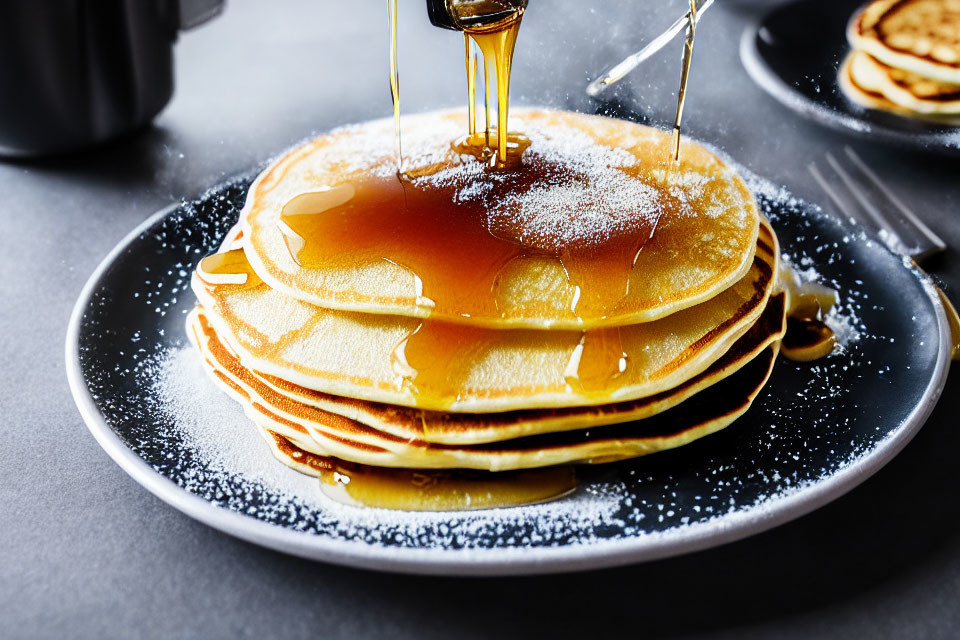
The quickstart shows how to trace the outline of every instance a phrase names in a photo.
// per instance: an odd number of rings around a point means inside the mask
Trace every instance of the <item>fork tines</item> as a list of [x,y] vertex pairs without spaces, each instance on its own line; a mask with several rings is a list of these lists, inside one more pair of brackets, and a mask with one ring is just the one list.
[[876,234],[895,253],[909,256],[918,261],[945,250],[947,245],[887,187],[851,147],[845,145],[844,152],[839,158],[830,152],[826,153],[826,163],[819,165],[812,163],[807,167],[815,179],[842,213]]

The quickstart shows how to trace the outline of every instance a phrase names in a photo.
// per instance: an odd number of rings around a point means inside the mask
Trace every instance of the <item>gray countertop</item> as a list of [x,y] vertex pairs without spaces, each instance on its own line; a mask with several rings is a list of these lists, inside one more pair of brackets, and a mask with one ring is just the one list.
[[[0,524],[0,638],[200,637],[589,637],[621,634],[678,637],[914,638],[960,636],[960,477],[959,378],[952,373],[938,408],[914,441],[886,468],[844,497],[806,517],[764,534],[693,555],[615,570],[544,578],[466,579],[383,575],[304,561],[244,543],[191,520],[144,490],[111,461],[87,432],[68,392],[63,361],[64,333],[71,308],[87,276],[116,242],[151,213],[260,162],[313,132],[389,113],[385,11],[382,1],[347,2],[235,0],[215,22],[182,37],[177,48],[177,93],[169,106],[146,131],[92,151],[44,161],[0,163]],[[753,84],[740,66],[736,46],[750,11],[720,6],[701,25],[687,115],[689,132],[724,149],[741,163],[809,200],[824,201],[805,166],[848,140],[786,111]],[[521,33],[513,76],[516,102],[594,110],[581,91],[589,76],[679,15],[682,1],[533,1]],[[934,266],[956,299],[960,292],[960,162],[853,141],[853,145],[888,182],[952,247]],[[420,1],[401,3],[402,104],[407,112],[463,103],[463,83],[460,36],[429,27]],[[678,72],[679,42],[633,75],[619,92],[623,102],[668,123]],[[652,17],[643,8],[669,6]]]

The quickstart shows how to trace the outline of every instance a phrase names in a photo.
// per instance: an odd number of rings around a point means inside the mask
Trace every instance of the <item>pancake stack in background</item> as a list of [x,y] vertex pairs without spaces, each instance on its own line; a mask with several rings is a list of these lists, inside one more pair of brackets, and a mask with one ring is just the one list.
[[848,26],[848,38],[853,49],[842,65],[839,74],[840,87],[850,99],[863,106],[951,122],[959,122],[960,110],[960,0],[874,0],[854,16]]
[[302,472],[322,477],[325,491],[346,502],[405,509],[479,508],[542,501],[572,489],[572,464],[609,462],[677,447],[726,427],[747,410],[769,377],[784,332],[787,294],[780,289],[778,240],[740,177],[696,143],[684,142],[679,165],[673,163],[670,135],[635,123],[570,113],[517,109],[510,116],[530,140],[520,169],[493,172],[469,155],[451,152],[451,142],[465,127],[464,113],[428,113],[403,120],[404,181],[397,179],[392,122],[381,121],[345,128],[293,150],[269,167],[251,187],[240,221],[219,252],[200,261],[192,280],[199,304],[189,318],[188,331],[215,381],[241,404],[280,460]]

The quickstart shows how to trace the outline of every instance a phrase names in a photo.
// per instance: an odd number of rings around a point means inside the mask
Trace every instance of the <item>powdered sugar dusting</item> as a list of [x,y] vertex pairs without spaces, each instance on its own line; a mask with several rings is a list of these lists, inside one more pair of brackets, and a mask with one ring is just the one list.
[[[139,369],[142,376],[150,379],[157,407],[168,419],[170,433],[180,437],[179,450],[170,454],[182,457],[186,449],[192,464],[180,477],[181,485],[215,503],[272,520],[285,509],[299,521],[309,522],[328,533],[335,529],[335,537],[361,539],[368,543],[399,542],[446,546],[453,535],[463,539],[459,546],[469,546],[470,537],[479,538],[498,532],[514,531],[521,524],[532,525],[510,544],[548,544],[553,538],[568,540],[573,531],[581,544],[597,538],[598,528],[622,525],[615,517],[623,499],[622,490],[616,483],[585,485],[575,495],[557,502],[516,508],[454,514],[401,512],[352,507],[330,500],[321,492],[318,480],[292,470],[276,460],[255,426],[245,417],[239,405],[214,385],[204,370],[198,352],[187,346],[161,353]],[[211,490],[210,486],[233,486],[233,490]],[[270,500],[255,497],[269,495]]]
[[[171,212],[120,253],[84,312],[79,335],[80,370],[97,408],[111,432],[159,474],[214,505],[290,531],[395,550],[399,559],[405,549],[516,551],[525,554],[557,548],[569,549],[568,559],[593,548],[675,541],[686,536],[723,532],[783,517],[790,503],[826,485],[831,496],[878,466],[881,449],[909,437],[903,422],[923,397],[941,353],[936,337],[936,320],[913,291],[931,286],[915,271],[891,266],[891,256],[855,227],[835,220],[781,188],[746,175],[766,215],[774,222],[784,250],[800,270],[841,292],[836,315],[860,336],[824,360],[806,364],[779,359],[770,382],[747,415],[725,430],[678,449],[622,463],[583,468],[581,489],[571,498],[541,506],[461,514],[421,514],[354,508],[332,503],[317,489],[317,481],[289,469],[273,458],[265,442],[235,404],[206,378],[197,355],[184,341],[183,318],[195,302],[182,292],[196,261],[219,245],[241,208],[252,175],[220,186]],[[904,307],[905,292],[915,304]]]
[[[533,142],[523,157],[523,163],[537,173],[538,178],[523,191],[508,190],[505,196],[498,197],[503,186],[514,178],[510,173],[484,172],[479,162],[467,157],[458,165],[421,179],[426,184],[453,185],[456,189],[455,201],[459,203],[482,203],[487,213],[487,223],[492,233],[516,239],[524,245],[549,250],[603,243],[624,234],[650,233],[665,210],[665,202],[660,188],[627,171],[637,164],[636,157],[628,151],[595,143],[589,135],[572,127],[552,126],[547,131],[529,123],[524,129]],[[675,214],[679,216],[693,210],[684,199]]]
[[552,248],[590,243],[601,244],[621,235],[654,228],[664,211],[664,202],[659,189],[623,171],[636,165],[636,158],[626,151],[595,144],[584,133],[565,127],[553,127],[548,134],[532,130],[542,141],[527,152],[529,165],[559,168],[522,195],[515,194],[488,207],[489,221],[494,230],[521,224],[520,237],[524,244],[547,248]]
[[[469,155],[458,157],[453,165],[414,179],[417,184],[454,188],[454,201],[458,203],[483,203],[488,225],[492,233],[519,241],[526,246],[548,250],[602,243],[625,234],[650,233],[665,210],[664,188],[628,171],[638,163],[636,157],[628,151],[596,143],[590,135],[573,127],[554,124],[547,129],[534,122],[521,124],[532,143],[523,156],[523,164],[538,171],[538,178],[524,190],[503,189],[516,177],[509,172],[484,172],[484,165]],[[327,154],[348,159],[342,169],[385,177],[396,172],[395,160],[383,153],[390,143],[392,132],[385,124],[373,124],[343,129],[343,146],[349,141],[349,151],[340,148],[337,135]],[[408,127],[410,134],[404,138],[404,169],[412,176],[421,170],[450,162],[452,153],[449,142],[461,133],[447,119],[433,119],[437,126],[425,131],[423,127]],[[702,188],[703,177],[692,173],[667,189],[672,198],[670,212],[677,216],[693,215],[694,210],[688,201],[688,193]]]

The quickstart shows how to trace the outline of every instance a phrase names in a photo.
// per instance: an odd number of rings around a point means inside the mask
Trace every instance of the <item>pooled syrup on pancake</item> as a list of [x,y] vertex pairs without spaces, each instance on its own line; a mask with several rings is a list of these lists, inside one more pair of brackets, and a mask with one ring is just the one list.
[[414,511],[455,511],[499,508],[535,504],[557,499],[571,493],[576,487],[576,477],[573,468],[567,465],[537,469],[501,472],[489,472],[465,470],[437,470],[391,469],[337,461],[333,471],[324,470],[321,474],[323,493],[337,501],[357,506]]
[[472,171],[455,158],[415,177],[368,174],[331,188],[301,194],[284,206],[279,223],[292,259],[303,268],[335,269],[386,260],[407,270],[423,288],[418,293],[420,305],[469,319],[470,315],[504,316],[501,277],[515,259],[538,258],[559,264],[576,291],[568,303],[570,317],[612,315],[627,292],[634,261],[655,230],[657,221],[667,208],[684,211],[685,203],[645,182],[631,167],[605,168],[595,175],[559,161],[537,157],[515,170],[492,173]]
[[[370,174],[332,188],[303,194],[290,201],[281,214],[281,228],[291,256],[303,268],[338,269],[385,259],[409,271],[417,284],[418,304],[451,314],[505,316],[503,286],[510,282],[508,274],[517,261],[538,260],[561,267],[572,289],[567,305],[571,318],[616,314],[629,289],[636,257],[653,235],[659,216],[668,206],[679,210],[685,203],[645,182],[629,167],[608,167],[598,173],[582,171],[574,166],[534,155],[516,169],[493,172],[469,170],[477,162],[456,157],[416,177]],[[452,362],[453,345],[470,345],[479,351],[490,332],[455,323],[429,322],[400,341],[394,358],[395,368],[414,386],[441,387],[430,382],[437,377],[455,379],[468,362]],[[567,377],[578,390],[605,389],[612,378],[622,374],[628,364],[616,327],[585,334]]]

